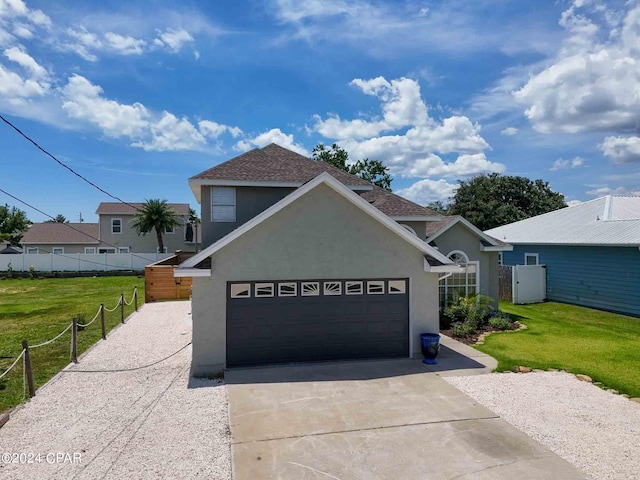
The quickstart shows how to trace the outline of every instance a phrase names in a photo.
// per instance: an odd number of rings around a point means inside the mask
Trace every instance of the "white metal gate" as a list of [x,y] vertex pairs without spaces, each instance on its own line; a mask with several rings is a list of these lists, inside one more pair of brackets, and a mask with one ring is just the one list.
[[514,304],[540,303],[546,299],[546,266],[542,265],[513,265],[512,286],[512,292],[513,296],[512,300]]

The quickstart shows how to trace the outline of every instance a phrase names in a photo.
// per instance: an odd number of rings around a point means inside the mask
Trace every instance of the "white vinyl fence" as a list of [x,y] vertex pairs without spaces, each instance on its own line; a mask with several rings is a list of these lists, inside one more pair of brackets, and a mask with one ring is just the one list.
[[54,254],[10,254],[0,255],[0,271],[6,272],[10,263],[14,272],[27,272],[32,264],[36,272],[56,272],[69,271],[73,272],[88,271],[140,270],[144,270],[145,266],[172,256],[174,254],[168,253],[161,254],[155,253],[125,253],[120,254],[66,254],[62,255]]
[[546,266],[542,265],[513,265],[512,286],[513,304],[519,304],[538,303],[543,302],[546,298]]

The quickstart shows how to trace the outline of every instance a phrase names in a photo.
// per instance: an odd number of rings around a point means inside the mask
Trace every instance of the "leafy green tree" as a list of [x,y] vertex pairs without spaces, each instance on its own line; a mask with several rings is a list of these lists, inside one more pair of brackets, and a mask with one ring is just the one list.
[[10,207],[6,203],[4,206],[0,205],[0,241],[9,241],[11,245],[18,245],[23,234],[32,222],[28,219],[25,212],[15,207]]
[[388,168],[381,161],[377,160],[361,159],[352,164],[348,164],[349,160],[348,152],[334,143],[328,148],[321,143],[313,149],[312,158],[317,161],[322,161],[329,163],[342,170],[357,176],[386,190],[391,191],[391,185],[392,179],[388,172]]
[[448,214],[448,212],[449,206],[447,205],[443,202],[439,200],[436,200],[426,205],[426,207],[436,212],[444,215]]
[[171,209],[166,200],[154,199],[147,200],[133,217],[132,224],[138,235],[145,235],[155,230],[160,253],[164,252],[163,233],[168,230],[171,230],[177,226],[179,222],[175,212]]
[[459,185],[452,199],[448,212],[450,214],[461,215],[482,230],[489,229],[566,207],[563,195],[552,190],[547,182],[539,179],[533,181],[525,177],[515,176],[503,176],[496,173],[477,176],[467,181],[459,181]]
[[48,220],[44,223],[69,223],[69,219],[68,221],[65,216],[61,214],[59,214],[53,219]]

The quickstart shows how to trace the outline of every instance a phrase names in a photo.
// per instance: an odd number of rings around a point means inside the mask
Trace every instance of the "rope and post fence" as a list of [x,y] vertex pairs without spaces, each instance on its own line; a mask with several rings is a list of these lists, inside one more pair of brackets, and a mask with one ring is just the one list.
[[116,305],[111,309],[105,308],[103,303],[101,303],[93,319],[86,324],[80,323],[77,316],[73,317],[72,321],[57,335],[53,338],[44,342],[30,346],[26,338],[22,342],[22,351],[9,367],[0,375],[0,380],[4,377],[23,359],[23,382],[24,398],[28,389],[29,398],[35,397],[36,393],[31,356],[31,350],[52,344],[71,329],[70,356],[73,363],[78,363],[78,331],[84,330],[100,318],[101,328],[101,336],[103,340],[107,340],[106,331],[105,312],[111,313],[116,311],[120,306],[120,323],[125,324],[125,305],[129,306],[134,304],[134,311],[138,311],[138,294],[137,287],[134,287],[133,295],[130,302],[125,301],[124,293],[121,294]]

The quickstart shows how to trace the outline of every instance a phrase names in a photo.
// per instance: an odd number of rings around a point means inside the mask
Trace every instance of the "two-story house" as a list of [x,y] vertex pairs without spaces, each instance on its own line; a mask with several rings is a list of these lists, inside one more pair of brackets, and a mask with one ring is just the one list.
[[131,222],[141,203],[126,204],[113,202],[104,202],[99,204],[97,211],[99,223],[56,223],[48,222],[32,224],[21,239],[25,254],[52,254],[61,255],[78,254],[159,253],[172,252],[176,250],[195,251],[195,234],[189,225],[189,204],[181,203],[169,204],[179,223],[173,230],[164,232],[163,236],[165,252],[159,252],[155,234],[138,235],[133,227]]
[[208,374],[229,366],[257,365],[295,361],[404,356],[417,356],[420,352],[418,333],[439,331],[439,297],[455,290],[465,294],[497,292],[498,251],[509,247],[483,233],[460,217],[445,217],[324,162],[315,161],[274,144],[238,156],[190,178],[188,183],[201,207],[203,250],[177,268],[174,275],[193,277],[193,374]]

